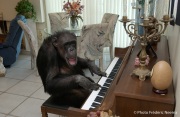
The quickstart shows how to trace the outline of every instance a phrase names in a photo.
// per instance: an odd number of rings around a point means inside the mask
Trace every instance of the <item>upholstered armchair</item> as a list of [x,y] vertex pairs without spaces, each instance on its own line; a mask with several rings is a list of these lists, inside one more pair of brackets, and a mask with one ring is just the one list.
[[105,13],[102,19],[101,23],[97,24],[88,25],[84,25],[82,28],[82,35],[81,40],[82,38],[81,44],[78,50],[78,55],[79,57],[88,59],[93,60],[99,59],[99,65],[102,71],[103,67],[103,50],[105,47],[109,47],[110,51],[110,55],[111,61],[113,58],[113,41],[115,26],[117,22],[119,15],[115,14],[107,13]]
[[50,13],[48,14],[49,16],[50,21],[51,31],[52,34],[56,32],[57,31],[63,30],[65,28],[69,26],[69,21],[67,17],[67,14],[64,12],[58,12],[54,13]]
[[10,67],[16,60],[19,55],[21,49],[21,45],[23,34],[24,33],[22,29],[18,24],[17,21],[19,20],[23,20],[21,21],[26,22],[26,20],[24,16],[22,15],[17,15],[11,22],[10,24],[9,31],[5,40],[5,42],[0,44],[0,56],[3,57],[3,65],[6,67]]

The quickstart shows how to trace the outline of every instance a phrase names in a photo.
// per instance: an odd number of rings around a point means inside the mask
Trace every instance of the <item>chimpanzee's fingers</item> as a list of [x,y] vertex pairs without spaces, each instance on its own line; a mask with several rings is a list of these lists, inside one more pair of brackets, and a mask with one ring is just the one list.
[[93,72],[90,68],[89,70],[92,76],[94,76]]
[[101,72],[101,76],[107,77],[107,74],[105,72]]

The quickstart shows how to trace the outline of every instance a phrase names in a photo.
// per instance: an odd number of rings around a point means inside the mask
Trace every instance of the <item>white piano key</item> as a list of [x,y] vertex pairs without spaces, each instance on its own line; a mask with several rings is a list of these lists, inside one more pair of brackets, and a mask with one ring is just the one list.
[[[81,109],[85,110],[89,110],[89,109],[91,106],[93,102],[97,96],[100,90],[99,88],[97,91],[92,91],[92,92],[88,98],[85,103],[82,107]],[[106,80],[107,78],[106,77],[102,77],[98,83],[98,84],[102,86]]]
[[[100,89],[96,91],[92,91],[92,92],[84,104],[81,109],[85,110],[89,110],[89,109],[97,96],[100,91]],[[117,62],[119,58],[117,57],[115,57],[109,66],[106,71],[107,75],[107,77],[101,77],[101,78],[98,83],[99,85],[103,86],[104,84],[107,79],[107,78],[111,72],[113,68]]]
[[107,75],[108,77],[109,75],[110,74],[112,70],[119,58],[117,57],[115,57],[109,66],[106,71]]

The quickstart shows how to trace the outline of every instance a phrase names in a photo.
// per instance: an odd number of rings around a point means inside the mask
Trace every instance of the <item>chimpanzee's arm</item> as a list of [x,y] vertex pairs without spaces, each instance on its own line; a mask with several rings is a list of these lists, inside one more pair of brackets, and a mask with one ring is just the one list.
[[84,67],[88,68],[93,76],[93,72],[94,73],[100,76],[106,76],[106,73],[101,71],[95,64],[95,62],[91,60],[80,58],[78,56],[78,60],[79,64],[80,64]]
[[78,88],[79,86],[90,91],[94,90],[98,90],[99,86],[98,84],[93,82],[87,78],[83,76],[79,75],[58,75],[52,78],[48,78],[46,85],[47,91],[51,94],[55,93],[59,93],[70,90]]

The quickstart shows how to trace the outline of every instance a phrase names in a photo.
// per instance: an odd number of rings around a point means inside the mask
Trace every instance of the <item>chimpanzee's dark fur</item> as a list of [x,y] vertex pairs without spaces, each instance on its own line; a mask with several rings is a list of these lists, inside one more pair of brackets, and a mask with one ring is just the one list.
[[92,80],[92,79],[85,76],[82,70],[83,68],[88,67],[91,72],[101,76],[105,76],[105,73],[100,71],[98,67],[94,64],[94,62],[77,57],[76,44],[76,36],[73,34],[69,32],[65,31],[60,31],[62,32],[58,32],[53,35],[46,38],[40,48],[38,53],[37,60],[37,68],[40,76],[42,80],[45,92],[46,92],[53,96],[57,103],[76,107],[80,107],[88,96],[92,90],[97,90],[100,86]]

